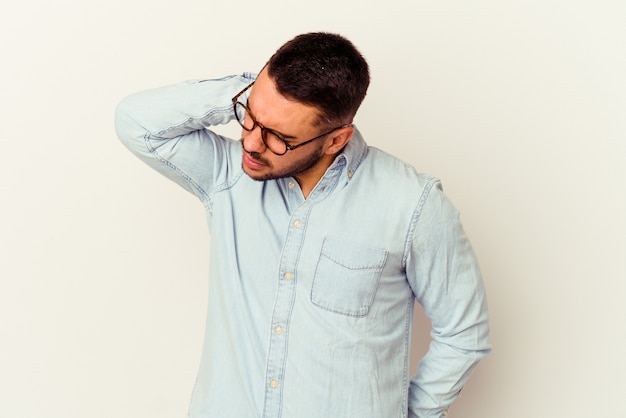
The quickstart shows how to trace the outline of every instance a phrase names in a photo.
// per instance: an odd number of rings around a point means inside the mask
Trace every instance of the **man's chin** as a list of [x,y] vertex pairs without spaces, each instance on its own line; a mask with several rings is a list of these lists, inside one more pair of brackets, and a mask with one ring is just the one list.
[[263,181],[275,179],[276,177],[274,176],[270,173],[262,173],[250,170],[244,165],[246,164],[242,164],[242,168],[245,174],[252,179],[256,181]]

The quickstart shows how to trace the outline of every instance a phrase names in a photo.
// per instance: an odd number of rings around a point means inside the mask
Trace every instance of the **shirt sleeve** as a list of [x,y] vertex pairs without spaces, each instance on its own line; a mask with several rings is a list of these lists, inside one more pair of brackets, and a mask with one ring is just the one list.
[[432,418],[445,416],[449,407],[458,395],[476,364],[492,350],[488,342],[489,327],[486,296],[477,260],[459,219],[459,214],[443,193],[439,181],[435,179],[424,193],[415,214],[412,234],[410,238],[406,264],[407,276],[417,300],[423,307],[432,324],[431,341],[428,352],[420,362],[416,374],[410,382],[409,395],[409,418]]
[[205,128],[227,123],[235,118],[231,100],[235,95],[254,80],[254,76],[248,73],[238,76],[230,76],[219,79],[189,81],[136,93],[124,98],[117,106],[115,116],[115,125],[117,134],[122,143],[132,152],[151,167],[180,185],[206,202],[218,182],[227,182],[229,173],[233,171],[228,156],[230,149],[236,149],[236,142],[224,138]]

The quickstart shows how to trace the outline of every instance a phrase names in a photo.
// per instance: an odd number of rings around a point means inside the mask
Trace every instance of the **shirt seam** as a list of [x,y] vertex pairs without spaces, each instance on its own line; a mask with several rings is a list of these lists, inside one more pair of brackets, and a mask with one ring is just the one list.
[[228,190],[234,186],[239,180],[243,176],[243,171],[240,171],[232,180],[228,180],[218,185],[214,186],[212,193],[206,195],[206,199],[202,201],[206,209],[212,212],[213,206],[213,200],[214,196],[221,192]]
[[207,201],[209,197],[206,191],[190,176],[184,171],[167,159],[161,156],[155,148],[150,144],[150,139],[153,135],[149,132],[144,136],[144,140],[147,148],[151,154],[153,154],[156,159],[171,169],[185,180],[188,184],[199,192],[201,199],[203,203]]
[[433,187],[434,186],[439,183],[439,178],[431,177],[425,186],[414,210],[409,227],[406,238],[404,247],[404,251],[402,259],[402,268],[405,269],[413,238],[419,220],[425,203]]
[[212,211],[213,205],[213,196],[218,193],[232,187],[240,178],[243,172],[239,172],[233,179],[218,184],[214,184],[212,193],[208,193],[201,185],[183,170],[166,158],[162,157],[154,146],[150,142],[151,138],[160,138],[166,133],[194,120],[201,120],[216,114],[230,112],[229,107],[213,108],[201,116],[196,118],[188,118],[177,124],[172,125],[165,129],[160,131],[156,135],[151,132],[147,131],[144,137],[146,147],[150,153],[154,155],[156,159],[170,168],[179,175],[192,187],[198,191],[200,199],[203,205],[207,210]]

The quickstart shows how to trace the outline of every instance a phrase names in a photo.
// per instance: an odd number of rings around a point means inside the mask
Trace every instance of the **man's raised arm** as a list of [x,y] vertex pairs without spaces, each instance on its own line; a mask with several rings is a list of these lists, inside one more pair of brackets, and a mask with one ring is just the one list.
[[222,153],[226,152],[227,144],[220,136],[204,128],[229,123],[234,117],[231,99],[238,92],[255,79],[251,74],[240,75],[211,80],[189,81],[132,94],[121,101],[116,110],[115,125],[118,136],[123,144],[146,163],[162,174],[176,182],[203,200],[206,198],[227,161]]

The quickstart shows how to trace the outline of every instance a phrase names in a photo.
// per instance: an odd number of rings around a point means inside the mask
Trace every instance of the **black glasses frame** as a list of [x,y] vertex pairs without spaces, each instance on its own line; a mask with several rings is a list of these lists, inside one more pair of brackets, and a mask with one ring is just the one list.
[[[235,114],[235,118],[241,127],[245,130],[249,132],[253,131],[258,126],[261,131],[261,137],[266,148],[275,154],[280,156],[285,155],[288,151],[292,151],[316,140],[324,137],[339,129],[340,129],[352,126],[352,124],[344,124],[334,128],[322,134],[295,145],[289,144],[282,134],[271,129],[264,127],[261,123],[257,122],[248,106],[237,99],[253,86],[254,82],[252,82],[236,95],[232,98],[233,110]],[[266,136],[268,132],[283,142],[285,146],[285,150],[283,153],[279,153],[271,149],[268,145],[266,140]],[[253,124],[252,128],[249,129],[244,126],[237,115],[237,105],[242,106],[251,118]]]

